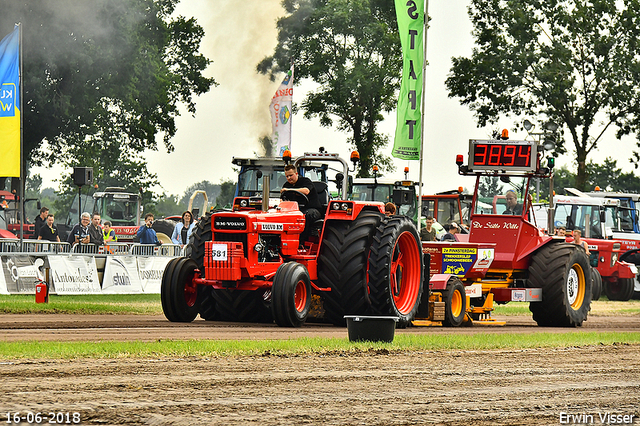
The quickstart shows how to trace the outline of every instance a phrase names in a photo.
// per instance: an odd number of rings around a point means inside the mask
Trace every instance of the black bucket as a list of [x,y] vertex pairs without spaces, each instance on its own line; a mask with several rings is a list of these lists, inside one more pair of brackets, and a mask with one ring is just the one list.
[[393,342],[395,332],[396,324],[398,317],[390,316],[370,316],[348,315],[343,317],[346,319],[349,338],[352,342],[366,341],[377,342]]

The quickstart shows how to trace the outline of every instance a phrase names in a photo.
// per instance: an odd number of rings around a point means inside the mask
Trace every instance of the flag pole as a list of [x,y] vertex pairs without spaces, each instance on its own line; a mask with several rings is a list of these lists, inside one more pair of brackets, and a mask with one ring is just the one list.
[[20,243],[21,251],[23,250],[24,228],[26,222],[26,218],[24,208],[24,202],[25,182],[26,184],[23,156],[23,127],[24,113],[23,102],[24,104],[23,95],[23,88],[24,84],[23,79],[23,37],[22,24],[18,22],[19,32],[19,76],[18,80],[19,82],[20,104],[20,180],[20,213],[21,217],[20,230]]
[[427,52],[428,13],[429,0],[425,0],[424,17],[424,21],[423,62],[422,83],[421,116],[421,131],[419,157],[419,180],[417,212],[417,225],[418,233],[420,233],[421,228],[422,206],[423,167],[423,149],[424,145],[425,123],[426,74]]

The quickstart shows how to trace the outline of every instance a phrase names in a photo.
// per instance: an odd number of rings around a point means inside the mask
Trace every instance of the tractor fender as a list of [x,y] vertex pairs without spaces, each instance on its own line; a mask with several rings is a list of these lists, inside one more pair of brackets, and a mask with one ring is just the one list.
[[449,279],[456,275],[450,274],[435,274],[430,277],[429,285],[431,290],[446,290]]

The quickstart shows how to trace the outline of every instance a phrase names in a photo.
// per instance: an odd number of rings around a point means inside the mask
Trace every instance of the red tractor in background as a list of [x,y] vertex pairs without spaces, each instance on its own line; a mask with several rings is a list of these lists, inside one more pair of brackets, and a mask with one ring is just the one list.
[[282,192],[282,200],[276,208],[269,208],[269,174],[262,176],[262,197],[240,196],[235,198],[232,212],[207,213],[192,234],[185,257],[173,259],[167,264],[162,278],[161,295],[163,310],[168,320],[176,322],[191,322],[198,315],[209,320],[268,322],[274,321],[281,326],[300,326],[307,320],[311,306],[312,295],[318,295],[321,300],[325,320],[340,326],[345,324],[344,315],[392,315],[398,317],[400,327],[407,325],[415,316],[423,290],[423,261],[417,229],[408,218],[401,216],[384,216],[384,203],[347,200],[348,165],[338,154],[322,153],[306,153],[295,161],[296,167],[306,160],[341,163],[344,171],[336,176],[336,182],[341,189],[341,199],[330,199],[326,182],[314,182],[322,209],[322,219],[313,222],[311,235],[305,240],[300,239],[306,219],[297,202],[288,201],[287,191]]
[[[542,148],[537,142],[509,140],[506,135],[492,140],[470,140],[468,165],[463,165],[463,155],[457,155],[456,161],[461,175],[477,177],[472,205],[469,234],[457,234],[458,242],[423,242],[423,250],[431,255],[431,273],[429,305],[421,308],[414,325],[427,325],[431,322],[441,320],[447,325],[458,326],[465,322],[497,323],[491,317],[494,302],[505,303],[512,301],[528,302],[535,321],[542,326],[580,326],[587,318],[590,307],[592,291],[591,267],[584,249],[559,238],[546,235],[532,223],[532,201],[529,195],[533,179],[551,176],[551,170],[541,166]],[[517,203],[513,208],[514,214],[487,214],[479,204],[479,197],[508,194]],[[489,187],[481,184],[487,177],[498,183],[493,194],[479,194],[479,188]]]

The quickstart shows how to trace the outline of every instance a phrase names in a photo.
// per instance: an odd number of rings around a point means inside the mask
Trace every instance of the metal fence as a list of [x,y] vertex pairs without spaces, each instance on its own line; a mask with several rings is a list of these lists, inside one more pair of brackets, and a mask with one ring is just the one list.
[[19,240],[15,239],[0,239],[0,252],[4,253],[8,253],[19,252],[20,250]]
[[68,253],[71,251],[71,247],[69,243],[65,242],[53,242],[38,240],[23,240],[23,252],[32,253]]
[[136,244],[117,242],[106,243],[101,245],[79,243],[71,245],[66,242],[51,242],[39,240],[23,240],[21,248],[19,239],[0,239],[0,253],[41,253],[62,254],[66,253],[75,254],[98,255],[123,255],[146,256],[161,256],[174,257],[183,255],[183,249],[180,245],[170,244],[157,245],[141,244]]

